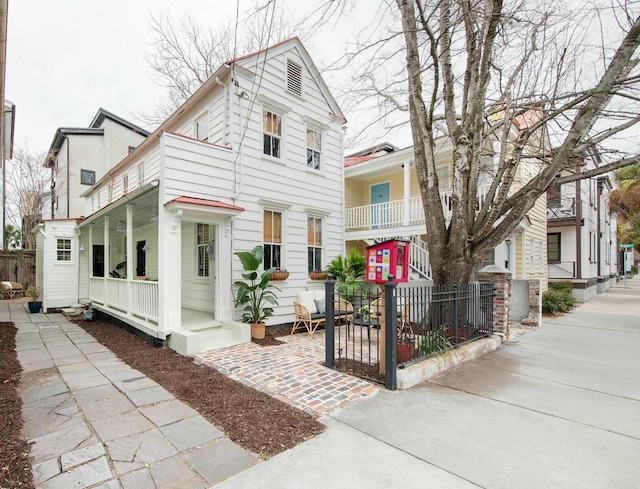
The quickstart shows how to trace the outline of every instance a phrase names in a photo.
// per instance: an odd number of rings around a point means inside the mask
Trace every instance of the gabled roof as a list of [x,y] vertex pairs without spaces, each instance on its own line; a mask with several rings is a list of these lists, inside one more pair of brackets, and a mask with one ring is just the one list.
[[106,118],[127,128],[128,129],[141,135],[144,137],[149,137],[150,132],[118,116],[100,107],[98,111],[91,122],[89,126],[91,128],[98,128]]
[[270,53],[277,53],[289,50],[293,45],[297,49],[304,62],[306,68],[310,73],[312,78],[318,85],[327,103],[331,106],[333,111],[330,115],[340,120],[343,124],[346,123],[346,118],[340,108],[318,70],[308,52],[298,37],[294,37],[268,47],[262,50],[226,61],[225,65],[239,65],[248,70],[252,60],[258,62],[263,59]]
[[299,39],[295,37],[257,52],[230,60],[220,67],[177,109],[163,122],[155,129],[153,133],[137,146],[135,150],[113,167],[95,184],[93,188],[97,187],[104,181],[110,178],[131,160],[135,158],[157,139],[152,136],[159,136],[164,132],[171,132],[169,128],[181,115],[206,96],[209,91],[231,72],[235,65],[244,70],[250,71],[246,66],[251,58],[260,54],[277,50],[285,50],[287,46],[294,44],[300,50],[300,54],[304,58],[306,66],[318,84],[326,98],[327,102],[331,105],[334,111],[333,115],[344,123],[346,119],[307,52]]
[[67,127],[60,127],[57,129],[49,149],[47,157],[45,160],[45,166],[50,166],[52,161],[55,156],[61,147],[66,137],[70,135],[77,135],[100,136],[104,135],[104,129],[100,126],[106,118],[146,138],[151,133],[102,108],[100,108],[87,128]]

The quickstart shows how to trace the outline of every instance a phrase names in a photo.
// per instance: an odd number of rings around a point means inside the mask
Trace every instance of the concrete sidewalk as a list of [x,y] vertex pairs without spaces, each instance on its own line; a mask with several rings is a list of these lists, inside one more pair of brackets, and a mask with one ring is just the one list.
[[114,489],[181,488],[206,488],[255,464],[258,458],[224,437],[222,432],[153,381],[121,361],[82,329],[59,314],[30,314],[25,310],[26,303],[5,302],[0,303],[0,321],[12,321],[18,329],[16,340],[18,357],[23,368],[20,386],[23,403],[24,435],[32,445],[33,468],[36,487],[44,489],[60,489],[94,487]]
[[640,479],[640,282],[636,279],[619,284],[566,315],[544,322],[540,330],[523,335],[517,342],[407,391],[383,391],[374,396],[357,401],[323,419],[329,428],[324,434],[220,483],[216,488],[274,487],[283,488],[386,488],[393,487],[527,489],[531,488],[638,489]]

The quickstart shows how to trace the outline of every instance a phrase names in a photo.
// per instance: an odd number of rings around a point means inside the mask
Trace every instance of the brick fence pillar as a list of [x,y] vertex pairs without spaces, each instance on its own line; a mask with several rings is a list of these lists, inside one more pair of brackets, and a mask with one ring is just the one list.
[[494,332],[503,333],[507,339],[509,336],[509,324],[510,312],[511,290],[511,280],[512,276],[511,272],[497,265],[490,265],[485,267],[478,272],[478,280],[483,283],[493,283],[495,294],[493,304],[493,326]]

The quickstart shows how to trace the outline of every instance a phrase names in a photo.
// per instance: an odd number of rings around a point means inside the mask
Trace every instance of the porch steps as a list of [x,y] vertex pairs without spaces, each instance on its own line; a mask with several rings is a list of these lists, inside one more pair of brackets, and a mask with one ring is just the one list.
[[79,314],[84,310],[84,306],[82,304],[78,303],[73,303],[75,304],[71,304],[68,308],[64,308],[62,309],[62,313],[66,315],[75,315]]
[[210,321],[211,322],[194,324],[174,329],[168,338],[168,346],[183,355],[188,356],[204,351],[232,346],[251,341],[250,325],[233,321],[218,322]]

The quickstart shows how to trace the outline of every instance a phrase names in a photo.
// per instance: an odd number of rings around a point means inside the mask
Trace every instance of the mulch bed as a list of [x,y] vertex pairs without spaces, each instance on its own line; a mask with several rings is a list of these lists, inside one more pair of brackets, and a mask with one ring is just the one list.
[[[235,381],[212,369],[199,365],[167,348],[154,348],[141,339],[109,323],[75,320],[77,324],[83,328],[122,360],[155,381],[176,397],[196,410],[206,419],[220,429],[233,441],[264,458],[269,458],[321,433],[325,427],[312,416],[272,397]],[[274,328],[261,342],[280,342],[274,338],[282,332]],[[285,331],[288,335],[290,328]]]
[[15,348],[15,337],[17,330],[13,323],[1,322],[0,327],[0,482],[0,488],[33,488],[32,467],[29,455],[30,448],[28,443],[23,439],[21,433],[23,422],[21,414],[22,402],[18,389],[20,380],[21,368]]

